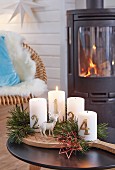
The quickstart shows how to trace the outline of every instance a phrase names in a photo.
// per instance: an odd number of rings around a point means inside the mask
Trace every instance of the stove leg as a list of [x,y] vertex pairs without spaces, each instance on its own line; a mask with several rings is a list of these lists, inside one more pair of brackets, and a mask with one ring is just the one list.
[[41,167],[33,165],[30,165],[29,170],[40,170],[41,168]]

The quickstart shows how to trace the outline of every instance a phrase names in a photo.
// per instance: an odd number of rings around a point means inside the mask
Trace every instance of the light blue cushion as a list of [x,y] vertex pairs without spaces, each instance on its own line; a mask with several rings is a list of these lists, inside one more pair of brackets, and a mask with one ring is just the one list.
[[11,86],[19,83],[20,81],[20,79],[16,72],[14,68],[11,60],[8,53],[5,42],[5,38],[4,36],[0,36],[0,86]]

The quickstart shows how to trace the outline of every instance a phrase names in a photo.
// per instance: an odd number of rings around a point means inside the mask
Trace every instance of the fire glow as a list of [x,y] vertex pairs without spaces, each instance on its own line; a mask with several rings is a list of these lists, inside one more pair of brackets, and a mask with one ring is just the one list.
[[97,75],[97,70],[96,63],[95,65],[90,57],[89,59],[89,63],[88,72],[85,76],[84,74],[84,77],[89,77],[95,75]]

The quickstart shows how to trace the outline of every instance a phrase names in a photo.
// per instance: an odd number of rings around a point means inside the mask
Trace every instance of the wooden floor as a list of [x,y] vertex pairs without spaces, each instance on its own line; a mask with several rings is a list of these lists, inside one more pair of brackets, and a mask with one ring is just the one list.
[[[0,105],[0,170],[29,170],[29,164],[23,162],[17,159],[10,154],[7,150],[6,146],[7,136],[6,131],[7,133],[6,128],[6,122],[7,118],[9,115],[8,111],[12,109],[12,107],[7,107],[9,106],[1,107]],[[41,168],[41,170],[47,170],[49,169]]]
[[0,107],[0,170],[29,170],[29,165],[21,161],[20,161],[12,156],[7,150],[6,145],[7,136],[6,131],[6,121],[7,119],[5,118],[9,115],[8,111],[9,109],[10,111],[11,107]]
[[[29,164],[23,162],[15,158],[7,151],[6,144],[7,139],[6,128],[6,122],[7,118],[9,115],[8,111],[12,109],[12,107],[7,107],[9,106],[1,107],[0,105],[0,170],[29,170]],[[49,169],[41,168],[41,170],[47,170]],[[110,170],[115,170],[115,168],[114,168]]]

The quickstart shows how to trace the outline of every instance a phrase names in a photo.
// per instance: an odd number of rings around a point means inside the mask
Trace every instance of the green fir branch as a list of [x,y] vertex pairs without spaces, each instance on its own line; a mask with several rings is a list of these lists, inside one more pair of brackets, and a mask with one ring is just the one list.
[[73,131],[77,133],[78,135],[78,123],[77,122],[66,120],[68,121],[61,122],[57,122],[56,125],[54,129],[54,135],[59,135],[65,132],[69,132]]
[[108,124],[106,123],[101,123],[97,125],[97,135],[98,139],[106,139],[108,135],[107,128],[108,130]]
[[12,116],[8,117],[7,122],[7,131],[9,132],[7,132],[9,139],[9,140],[12,144],[12,142],[18,143],[20,144],[22,142],[23,138],[29,136],[27,135],[32,135],[34,132],[34,128],[33,130],[30,126],[30,119],[29,114],[26,110],[25,108],[25,110],[21,110],[19,106],[15,108],[9,112],[11,115]]

